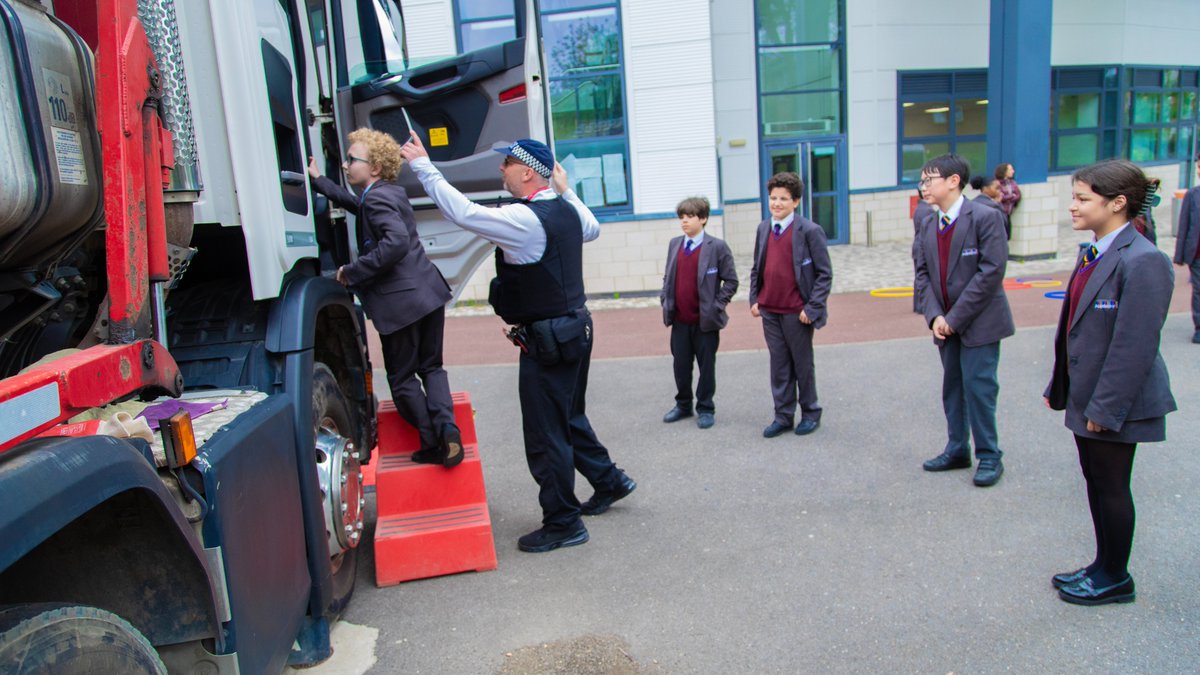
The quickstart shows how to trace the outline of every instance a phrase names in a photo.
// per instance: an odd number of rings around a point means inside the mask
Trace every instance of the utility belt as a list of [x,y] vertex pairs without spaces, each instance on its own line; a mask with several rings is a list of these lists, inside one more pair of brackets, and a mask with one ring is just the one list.
[[572,363],[581,359],[587,352],[590,347],[592,335],[592,326],[589,311],[584,307],[566,315],[512,326],[503,334],[524,353],[535,359],[541,365],[549,366],[561,363]]

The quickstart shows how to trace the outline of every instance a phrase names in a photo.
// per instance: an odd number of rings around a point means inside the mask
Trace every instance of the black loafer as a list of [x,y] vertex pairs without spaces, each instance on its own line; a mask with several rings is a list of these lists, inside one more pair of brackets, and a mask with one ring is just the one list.
[[797,435],[808,435],[815,431],[820,425],[818,420],[802,419],[796,427],[794,433]]
[[924,471],[937,472],[950,470],[970,468],[972,464],[971,459],[968,455],[959,455],[944,453],[923,463]]
[[444,451],[439,448],[426,448],[413,452],[410,457],[412,462],[420,464],[442,464],[444,460]]
[[461,463],[464,457],[464,450],[462,442],[460,430],[455,424],[444,424],[442,438],[443,452],[444,454],[442,462],[445,468],[451,468]]
[[790,430],[791,426],[778,423],[774,421],[763,430],[763,438],[774,438]]
[[609,510],[612,504],[628,496],[636,489],[637,485],[635,481],[623,473],[617,488],[611,492],[602,493],[598,491],[588,500],[581,505],[580,510],[581,515],[592,516],[599,515]]
[[710,413],[699,413],[697,420],[697,426],[701,429],[708,429],[714,426],[715,422],[714,414]]
[[1052,586],[1057,589],[1076,583],[1087,576],[1087,567],[1072,572],[1056,574],[1052,578]]
[[666,413],[663,418],[663,423],[672,423],[691,416],[693,415],[692,411],[683,409],[677,406]]
[[1127,576],[1122,582],[1101,588],[1096,588],[1093,581],[1090,577],[1085,577],[1076,583],[1065,586],[1059,589],[1059,595],[1062,600],[1069,603],[1088,606],[1094,606],[1115,603],[1130,603],[1136,599],[1135,585],[1131,576]]
[[521,551],[535,553],[546,552],[561,548],[580,545],[586,543],[589,539],[588,531],[583,524],[579,523],[576,527],[565,529],[551,529],[543,527],[519,538],[518,546]]
[[1001,459],[988,457],[980,460],[978,468],[974,476],[973,481],[976,486],[983,487],[989,487],[995,485],[1003,474],[1004,468]]

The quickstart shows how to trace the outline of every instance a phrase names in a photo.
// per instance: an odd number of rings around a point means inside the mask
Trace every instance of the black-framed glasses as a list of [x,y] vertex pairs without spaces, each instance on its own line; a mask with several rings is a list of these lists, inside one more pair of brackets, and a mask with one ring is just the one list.
[[370,163],[366,159],[358,157],[348,153],[345,158],[345,165],[349,166],[350,165],[357,161],[367,164]]
[[920,179],[917,183],[917,187],[922,188],[929,187],[935,179],[945,178],[943,176],[937,175],[935,176],[930,176]]

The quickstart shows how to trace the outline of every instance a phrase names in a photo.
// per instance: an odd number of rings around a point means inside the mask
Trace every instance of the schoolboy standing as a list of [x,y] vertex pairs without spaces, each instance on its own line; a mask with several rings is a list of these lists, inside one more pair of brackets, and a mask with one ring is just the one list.
[[922,170],[920,184],[927,202],[934,208],[920,229],[918,267],[915,282],[917,296],[922,299],[924,317],[938,347],[944,370],[942,396],[949,438],[942,454],[923,463],[926,471],[942,471],[972,467],[970,439],[974,437],[975,453],[980,462],[973,481],[979,487],[993,486],[1003,474],[1002,453],[999,447],[996,419],[1000,341],[1016,332],[1003,284],[1008,253],[1002,212],[964,199],[962,189],[969,176],[969,163],[950,153],[930,160]]
[[714,426],[715,358],[719,345],[719,332],[728,322],[726,307],[736,293],[739,283],[732,254],[724,241],[706,233],[705,229],[710,213],[709,201],[701,196],[681,201],[676,210],[683,235],[673,238],[669,244],[661,296],[664,324],[671,327],[670,343],[677,391],[674,406],[662,419],[668,424],[693,415],[692,375],[694,362],[698,365],[699,375],[695,393],[695,411],[698,415],[697,426],[704,430]]
[[761,318],[770,357],[771,385],[775,411],[775,418],[763,431],[763,437],[772,438],[792,429],[797,402],[801,409],[801,421],[794,426],[796,435],[806,435],[818,429],[822,412],[816,392],[813,347],[814,330],[822,327],[827,321],[826,303],[832,284],[832,270],[824,232],[819,225],[796,214],[804,186],[798,174],[783,171],[773,176],[767,183],[769,217],[758,226],[750,282],[749,302],[752,316]]

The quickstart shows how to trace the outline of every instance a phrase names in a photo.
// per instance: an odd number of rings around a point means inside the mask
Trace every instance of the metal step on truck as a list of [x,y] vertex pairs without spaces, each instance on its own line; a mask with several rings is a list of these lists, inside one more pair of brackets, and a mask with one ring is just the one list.
[[[400,4],[394,0],[0,0],[0,673],[278,673],[289,665],[312,665],[330,657],[329,630],[353,595],[366,511],[361,468],[373,460],[377,411],[363,312],[331,272],[354,255],[353,219],[313,193],[304,170],[309,156],[336,178],[349,131],[366,125],[407,139],[409,126],[446,141],[429,149],[449,180],[477,199],[501,199],[493,145],[523,137],[551,140],[535,1],[517,0],[517,39],[492,47],[415,66],[408,61]],[[488,256],[490,245],[442,221],[411,174],[400,176],[416,207],[423,245],[455,290]],[[138,429],[150,408],[161,412],[158,428]]]

